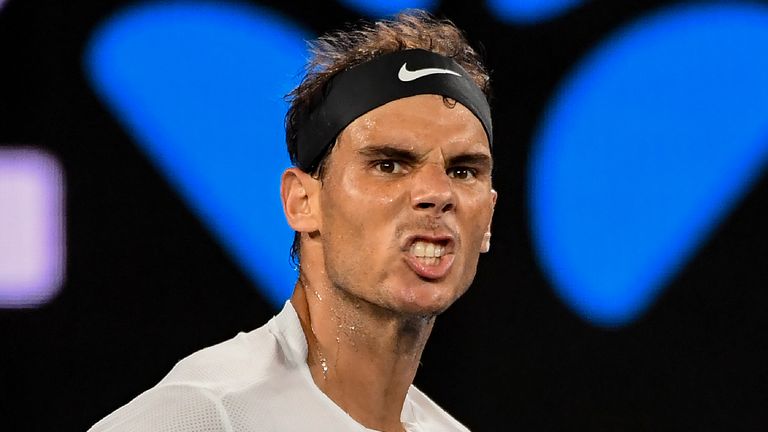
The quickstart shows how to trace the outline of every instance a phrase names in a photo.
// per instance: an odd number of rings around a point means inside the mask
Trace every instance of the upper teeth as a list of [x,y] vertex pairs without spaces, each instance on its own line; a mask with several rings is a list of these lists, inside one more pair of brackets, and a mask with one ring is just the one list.
[[445,247],[438,244],[433,243],[424,241],[416,241],[411,247],[410,251],[413,256],[420,257],[440,257],[444,255],[445,251]]

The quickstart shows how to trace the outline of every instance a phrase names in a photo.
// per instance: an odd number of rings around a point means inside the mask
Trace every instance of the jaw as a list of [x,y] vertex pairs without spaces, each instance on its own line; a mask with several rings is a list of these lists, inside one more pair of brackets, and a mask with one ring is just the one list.
[[[414,316],[436,315],[443,312],[466,291],[474,275],[475,267],[467,264],[467,250],[457,234],[444,236],[421,233],[415,234],[406,239],[397,229],[398,224],[390,224],[384,232],[355,233],[347,235],[342,239],[333,237],[324,242],[317,242],[313,251],[317,256],[306,269],[316,270],[313,279],[321,279],[331,291],[342,291],[340,300],[345,303],[362,301],[371,305],[371,312],[376,313],[375,309],[382,309],[377,313]],[[440,252],[428,253],[412,250],[416,242],[427,242],[443,248]]]
[[[382,299],[388,308],[400,313],[414,316],[437,315],[443,312],[459,298],[466,290],[459,278],[453,271],[449,271],[441,278],[430,278],[422,276],[422,272],[413,270],[413,264],[404,258],[398,272],[387,280],[383,285],[382,294],[387,297]],[[453,266],[454,256],[450,255],[450,266]],[[449,264],[445,263],[438,266],[440,268]]]

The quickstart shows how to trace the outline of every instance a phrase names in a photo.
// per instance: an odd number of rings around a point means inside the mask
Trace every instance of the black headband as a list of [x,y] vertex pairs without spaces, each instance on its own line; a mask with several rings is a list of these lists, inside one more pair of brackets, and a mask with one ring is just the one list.
[[490,142],[492,144],[492,128],[490,110],[486,97],[464,69],[450,58],[418,48],[390,53],[353,67],[334,76],[328,83],[311,110],[300,119],[297,134],[297,166],[306,172],[312,169],[341,131],[355,119],[368,112],[391,101],[420,94],[437,94],[454,99],[468,109],[481,121]]

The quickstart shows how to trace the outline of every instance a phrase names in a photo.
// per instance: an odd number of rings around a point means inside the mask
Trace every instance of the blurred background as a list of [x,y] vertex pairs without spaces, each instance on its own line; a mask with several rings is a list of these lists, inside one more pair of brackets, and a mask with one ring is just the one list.
[[405,7],[422,7],[455,22],[485,58],[493,79],[495,186],[499,193],[491,253],[482,257],[473,288],[438,320],[415,384],[472,430],[767,430],[768,296],[768,184],[764,174],[768,148],[768,2],[553,0],[290,1],[126,1],[79,2],[0,0],[0,416],[4,430],[83,430],[159,381],[178,360],[199,349],[260,326],[273,316],[290,294],[296,274],[287,258],[292,234],[284,223],[278,197],[279,174],[289,164],[283,141],[284,96],[298,81],[307,54],[305,41],[358,20],[383,17]]

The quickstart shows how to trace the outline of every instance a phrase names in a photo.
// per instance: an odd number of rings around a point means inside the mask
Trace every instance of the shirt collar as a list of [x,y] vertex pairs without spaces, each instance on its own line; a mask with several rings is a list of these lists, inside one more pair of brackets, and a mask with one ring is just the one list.
[[[269,323],[270,332],[274,335],[282,347],[287,360],[302,369],[307,368],[306,361],[308,352],[308,347],[306,339],[298,314],[289,300],[287,300],[283,308]],[[406,397],[401,415],[401,421],[406,430],[410,432],[415,432],[420,431],[412,405],[411,392],[414,389],[412,385]],[[311,376],[308,369],[306,369],[306,373],[311,381]],[[363,428],[367,431],[376,432],[374,430]]]
[[271,332],[283,347],[284,354],[289,361],[296,365],[306,365],[306,362],[308,350],[306,338],[304,333],[297,313],[289,300],[287,300],[281,312],[272,319],[269,324]]

